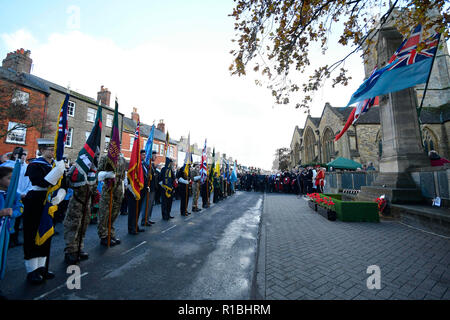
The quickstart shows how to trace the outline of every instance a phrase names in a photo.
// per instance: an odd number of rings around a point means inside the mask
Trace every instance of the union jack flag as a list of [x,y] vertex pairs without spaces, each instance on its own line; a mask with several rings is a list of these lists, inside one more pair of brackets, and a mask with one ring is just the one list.
[[439,34],[437,33],[433,34],[432,36],[425,40],[425,48],[419,51],[417,49],[418,45],[422,40],[422,26],[418,25],[414,30],[410,37],[404,40],[401,45],[393,55],[390,60],[388,64],[395,62],[388,70],[392,70],[401,67],[409,65],[421,61],[425,59],[432,58],[436,52],[439,41]]
[[201,183],[204,183],[206,179],[207,175],[207,153],[206,144],[207,140],[205,138],[205,142],[202,154],[200,170],[201,179]]

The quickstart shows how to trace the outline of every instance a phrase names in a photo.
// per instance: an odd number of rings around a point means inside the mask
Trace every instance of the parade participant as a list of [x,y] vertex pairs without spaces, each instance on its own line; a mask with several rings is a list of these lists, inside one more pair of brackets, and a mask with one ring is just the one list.
[[[126,161],[121,153],[117,164],[116,173],[114,173],[112,166],[108,161],[108,157],[106,156],[101,157],[98,169],[99,170],[98,177],[98,181],[104,181],[99,206],[99,221],[97,226],[97,230],[101,245],[108,246],[108,240],[109,224],[111,225],[110,244],[112,246],[120,244],[121,240],[116,237],[114,223],[119,213],[120,207],[124,196],[123,189],[123,184],[126,174]],[[109,221],[109,207],[110,199],[112,204],[111,217],[111,221]]]
[[172,210],[172,205],[174,190],[174,184],[176,181],[175,174],[173,171],[173,160],[169,158],[166,158],[166,162],[165,166],[161,170],[159,177],[159,184],[161,187],[161,212],[163,220],[173,219],[174,217],[169,214]]
[[[203,198],[203,183],[200,187],[200,179],[201,177],[199,171],[199,162],[195,162],[194,165],[193,170],[192,168],[191,173],[190,177],[192,182],[193,180],[192,189],[193,196],[192,211],[194,212],[198,212],[202,210],[198,207],[198,200],[200,192],[200,188],[202,188],[202,200]],[[203,199],[203,208],[205,208],[205,202]],[[205,186],[206,188],[206,183]]]
[[[57,184],[59,179],[64,175],[65,169],[65,165],[63,160],[57,161],[54,167],[52,168],[54,152],[54,140],[38,139],[38,148],[41,156],[29,164],[25,174],[31,181],[32,187],[23,200],[24,205],[23,220],[24,244],[24,256],[28,282],[35,284],[39,284],[48,279],[52,279],[56,276],[46,269],[46,260],[50,253],[50,246],[51,238],[38,246],[35,242],[36,237],[43,213],[48,188]],[[66,194],[65,189],[65,179],[62,179],[62,186],[51,200],[52,205],[57,205],[63,200]]]
[[[127,179],[128,183],[125,193],[125,197],[127,198],[128,212],[128,233],[132,235],[136,235],[140,232],[144,232],[146,229],[142,229],[137,225],[139,220],[139,216],[142,212],[141,208],[145,202],[143,201],[147,193],[148,183],[148,169],[145,163],[145,156],[146,152],[143,148],[140,152],[140,156],[142,169],[143,180],[143,188],[139,192],[139,201],[133,191],[132,186],[129,175]],[[145,217],[142,219],[145,220]]]
[[156,181],[155,201],[156,206],[161,204],[162,196],[162,188],[160,184],[159,183],[159,179],[161,172],[161,171],[164,166],[164,164],[163,163],[159,163],[156,167],[156,171],[158,178]]
[[189,177],[190,169],[190,163],[186,163],[178,170],[176,178],[178,179],[178,190],[180,197],[180,212],[181,216],[186,216],[192,213],[188,211],[189,195],[189,185],[190,181]]
[[144,201],[143,200],[143,205],[141,211],[141,226],[149,226],[155,223],[154,221],[151,221],[152,212],[154,204],[155,204],[156,190],[158,186],[158,173],[156,169],[155,163],[157,151],[152,151],[151,164],[150,171],[149,171],[151,179],[149,183],[150,184],[148,192]]
[[[16,147],[12,153],[11,159],[0,165],[0,166],[4,166],[14,168],[17,158],[20,162],[21,168],[18,185],[17,191],[20,195],[20,198],[24,198],[32,186],[29,178],[25,174],[28,165],[26,162],[27,156],[27,152],[21,147]],[[19,239],[20,225],[22,221],[22,216],[20,216],[15,219],[14,226],[14,233],[11,234],[10,242],[9,246],[12,247],[23,245],[22,244]]]

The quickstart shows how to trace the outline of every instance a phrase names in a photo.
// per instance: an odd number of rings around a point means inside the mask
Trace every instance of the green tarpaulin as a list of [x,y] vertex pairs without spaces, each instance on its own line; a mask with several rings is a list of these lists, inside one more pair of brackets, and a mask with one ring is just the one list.
[[362,168],[362,165],[359,163],[350,159],[340,157],[328,163],[327,164],[328,168],[331,167],[334,169],[346,169],[355,170],[358,168]]

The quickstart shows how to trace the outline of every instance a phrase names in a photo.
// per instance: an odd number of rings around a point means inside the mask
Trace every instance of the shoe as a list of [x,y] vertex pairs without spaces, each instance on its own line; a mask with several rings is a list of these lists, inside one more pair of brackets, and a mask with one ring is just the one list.
[[145,229],[138,228],[137,231],[140,232],[145,232]]
[[69,265],[73,265],[78,263],[79,261],[76,253],[66,253],[64,258],[65,262]]
[[168,217],[171,219],[172,219],[175,217],[173,216]]
[[141,222],[141,226],[151,226],[149,225],[154,224],[149,220],[145,223],[146,222]]
[[83,261],[88,259],[89,258],[89,254],[87,252],[81,251],[79,255],[81,261],[82,259]]
[[121,240],[117,238],[111,238],[111,241],[114,241],[114,245],[119,245],[121,242]]
[[55,274],[53,272],[49,271],[47,271],[45,267],[41,267],[37,269],[40,273],[42,277],[46,280],[54,279],[55,278]]
[[203,209],[197,208],[196,212],[199,212]]
[[40,273],[39,269],[37,269],[27,274],[27,281],[31,284],[35,285],[40,284],[44,282],[44,279]]
[[157,223],[153,221],[149,221],[150,224],[154,224]]
[[190,212],[186,212],[187,215],[190,215],[192,213]]
[[129,231],[127,232],[131,235],[136,235],[139,233],[134,230],[133,231]]
[[[108,246],[108,239],[106,236],[105,238],[101,238],[100,243],[101,245]],[[114,246],[116,244],[114,240],[111,237],[110,242],[110,246]]]

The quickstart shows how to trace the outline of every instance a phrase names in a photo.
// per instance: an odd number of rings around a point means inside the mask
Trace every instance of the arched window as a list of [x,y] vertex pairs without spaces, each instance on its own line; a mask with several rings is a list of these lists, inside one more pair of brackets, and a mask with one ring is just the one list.
[[315,137],[313,132],[311,128],[309,126],[306,131],[305,138],[305,159],[306,163],[311,163],[315,157]]
[[434,150],[438,152],[439,154],[439,150],[437,150],[437,141],[436,137],[432,131],[428,128],[426,128],[426,127],[422,129],[422,137],[424,149],[427,154],[428,154],[429,151]]
[[330,128],[326,128],[324,133],[323,136],[323,145],[324,157],[325,163],[327,163],[331,161],[334,156],[335,152],[334,143],[334,135],[331,129]]

